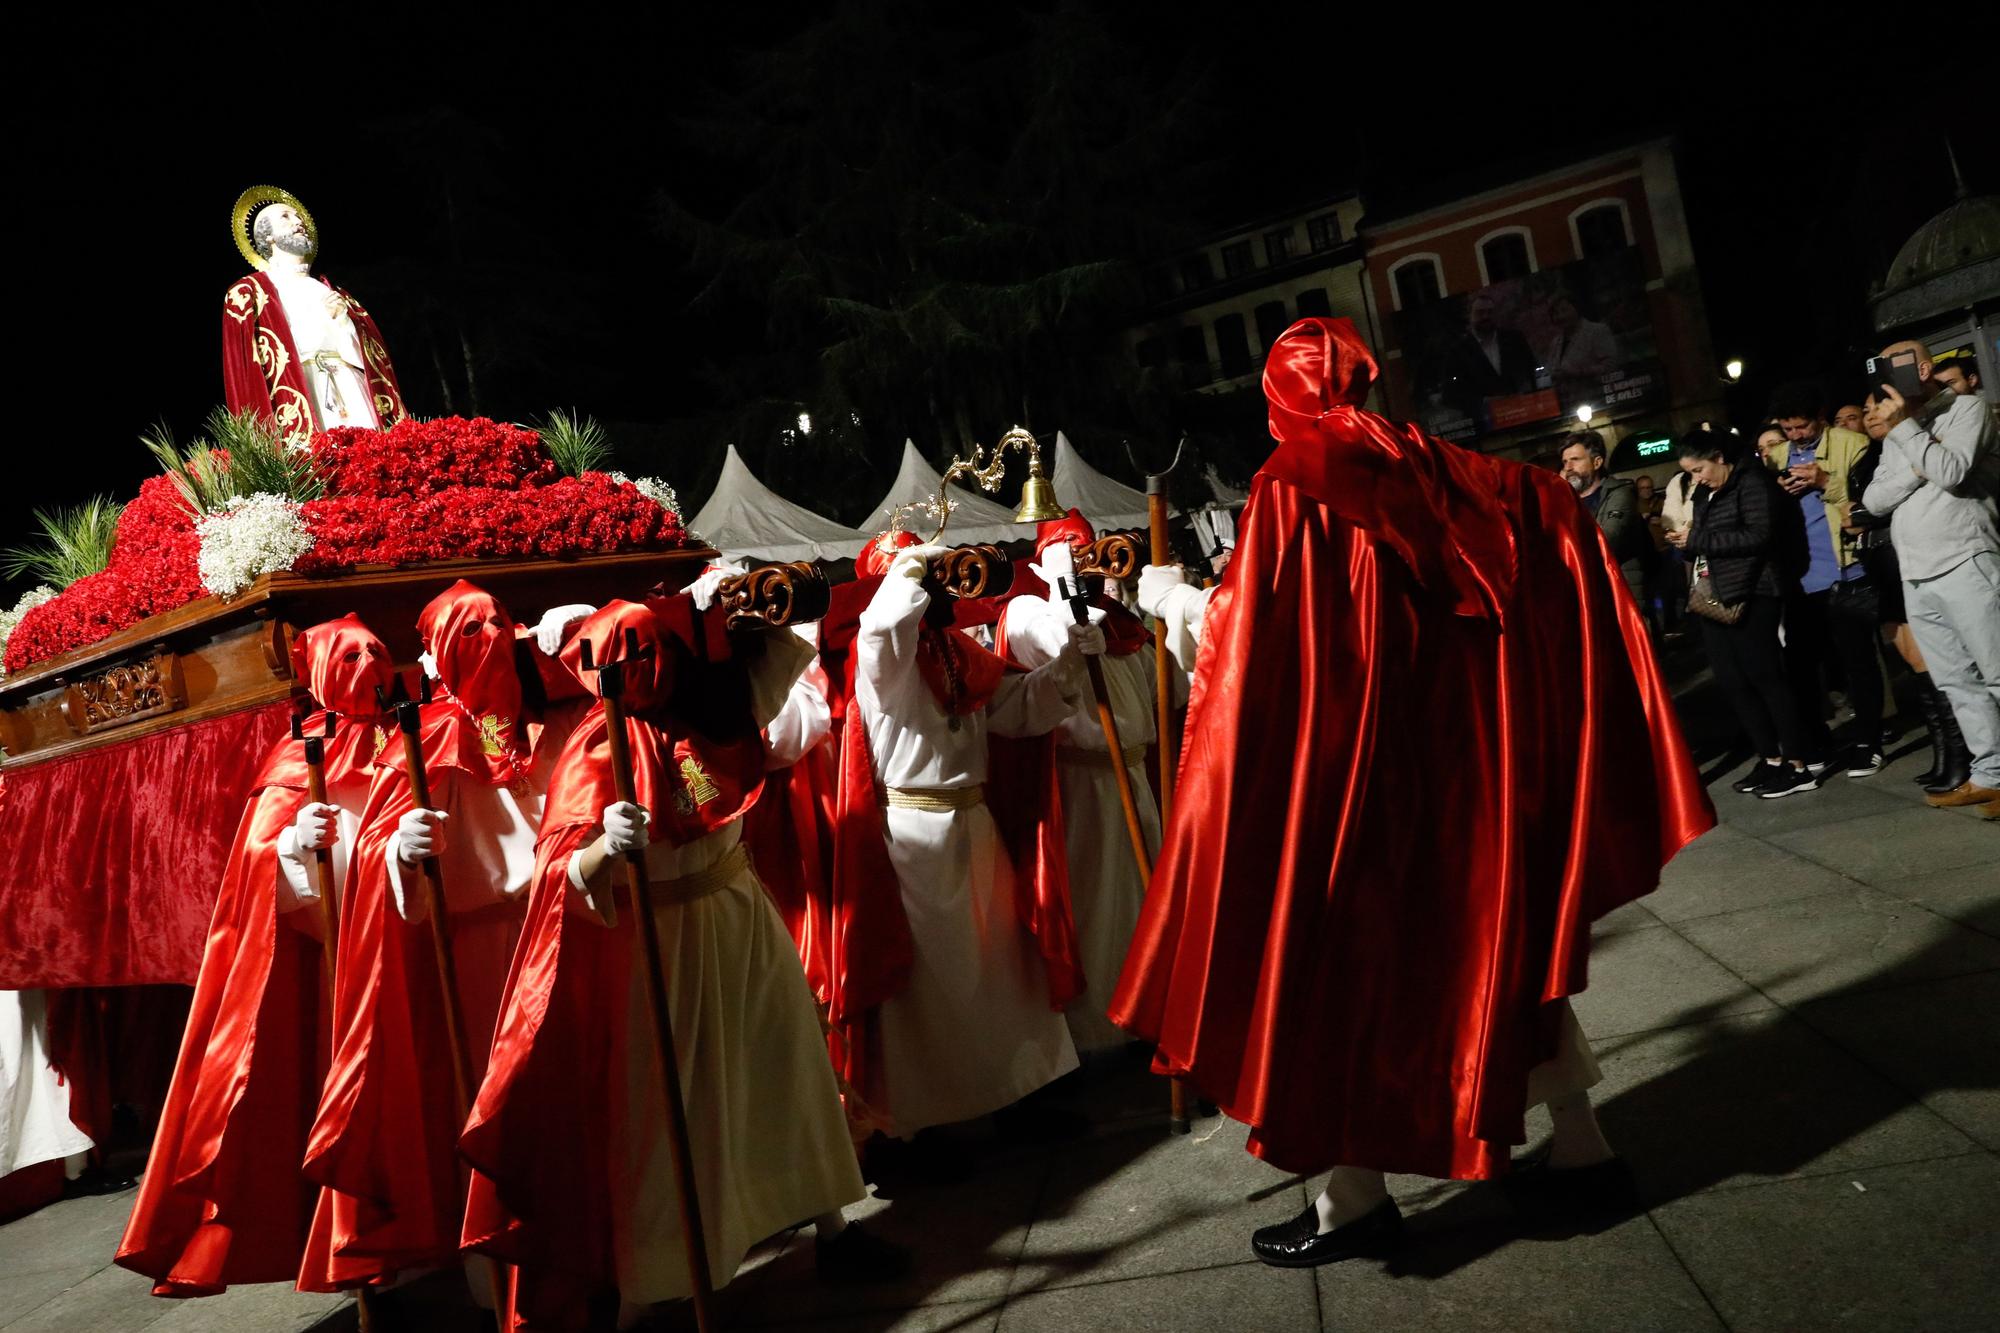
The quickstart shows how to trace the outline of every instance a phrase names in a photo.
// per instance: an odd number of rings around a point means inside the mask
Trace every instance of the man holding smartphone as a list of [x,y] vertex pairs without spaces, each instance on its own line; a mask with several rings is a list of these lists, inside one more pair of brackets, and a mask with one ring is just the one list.
[[1865,569],[1843,531],[1850,502],[1848,477],[1872,444],[1866,435],[1827,424],[1821,388],[1804,381],[1780,387],[1771,404],[1771,419],[1783,435],[1762,448],[1765,463],[1797,506],[1805,533],[1808,563],[1797,587],[1788,593],[1784,625],[1788,673],[1808,734],[1826,742],[1824,666],[1836,667],[1853,713],[1853,735],[1845,765],[1848,777],[1870,777],[1882,768],[1883,678],[1878,646],[1878,607]]
[[1938,381],[1928,350],[1918,342],[1896,342],[1867,364],[1870,381],[1878,385],[1879,416],[1889,424],[1880,464],[1863,497],[1871,512],[1891,515],[1891,536],[1902,568],[1910,626],[1935,683],[1949,701],[1971,756],[1969,775],[1947,790],[1927,789],[1927,800],[1936,807],[1978,806],[1988,819],[2000,819],[2000,507],[2000,435],[1984,402],[1955,394]]

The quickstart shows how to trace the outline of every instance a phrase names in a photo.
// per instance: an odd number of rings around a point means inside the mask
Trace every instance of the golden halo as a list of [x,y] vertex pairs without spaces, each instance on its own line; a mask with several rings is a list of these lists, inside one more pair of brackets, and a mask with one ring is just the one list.
[[251,231],[256,213],[267,204],[282,203],[290,205],[299,215],[311,246],[307,259],[316,258],[319,244],[316,225],[308,209],[290,192],[274,186],[258,185],[245,190],[232,209],[232,233],[238,250],[254,269],[261,271],[267,267],[267,258],[259,254],[252,242]]

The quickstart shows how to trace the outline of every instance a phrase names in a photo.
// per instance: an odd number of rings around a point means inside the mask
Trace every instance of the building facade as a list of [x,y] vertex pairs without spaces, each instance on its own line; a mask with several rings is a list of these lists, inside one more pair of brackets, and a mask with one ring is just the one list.
[[1369,316],[1358,230],[1363,212],[1359,194],[1348,192],[1219,232],[1147,271],[1151,305],[1128,335],[1129,350],[1142,367],[1166,375],[1176,390],[1219,395],[1255,386],[1272,343],[1297,318],[1314,315],[1347,316],[1366,330]]
[[1709,334],[1670,140],[1657,140],[1480,187],[1445,187],[1446,198],[1368,217],[1361,227],[1370,318],[1383,363],[1388,413],[1446,438],[1508,456],[1544,459],[1556,453],[1561,435],[1583,421],[1613,446],[1613,470],[1659,469],[1672,461],[1666,440],[1696,421],[1723,415],[1721,374]]

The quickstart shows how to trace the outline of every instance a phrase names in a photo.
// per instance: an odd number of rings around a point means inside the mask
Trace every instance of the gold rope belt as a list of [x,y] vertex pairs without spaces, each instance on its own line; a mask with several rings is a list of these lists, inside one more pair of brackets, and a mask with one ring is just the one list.
[[889,787],[884,789],[884,800],[889,807],[934,812],[950,812],[970,809],[984,802],[983,783],[961,788],[911,788]]
[[650,885],[654,906],[684,904],[708,896],[729,886],[750,864],[746,848],[739,842],[713,864],[701,870]]
[[[1109,767],[1113,757],[1108,751],[1099,751],[1075,747],[1058,747],[1059,756],[1066,759],[1072,759]],[[1125,767],[1143,764],[1147,751],[1145,746],[1128,746],[1123,748],[1119,757]]]

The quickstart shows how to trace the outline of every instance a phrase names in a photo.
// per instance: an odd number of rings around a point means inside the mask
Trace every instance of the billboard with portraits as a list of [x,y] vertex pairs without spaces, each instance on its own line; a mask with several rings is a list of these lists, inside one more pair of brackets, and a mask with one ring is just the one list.
[[1589,404],[1598,416],[1663,407],[1667,401],[1667,383],[1660,363],[1639,250],[1629,247],[1612,254],[1586,259],[1402,310],[1395,317],[1399,341],[1409,371],[1417,421],[1428,434],[1461,441],[1504,430],[1556,421]]

